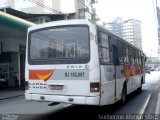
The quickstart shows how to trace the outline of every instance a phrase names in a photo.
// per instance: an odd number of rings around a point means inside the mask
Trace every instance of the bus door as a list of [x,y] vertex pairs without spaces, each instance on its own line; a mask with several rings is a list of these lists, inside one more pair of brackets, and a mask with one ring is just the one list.
[[114,45],[112,45],[113,50],[113,54],[112,52],[113,56],[114,69],[115,73],[114,77],[115,81],[115,100],[117,97],[117,89],[118,91],[117,87],[118,89],[118,84],[117,80],[118,72],[117,73],[119,62],[119,58],[118,51],[118,47]]

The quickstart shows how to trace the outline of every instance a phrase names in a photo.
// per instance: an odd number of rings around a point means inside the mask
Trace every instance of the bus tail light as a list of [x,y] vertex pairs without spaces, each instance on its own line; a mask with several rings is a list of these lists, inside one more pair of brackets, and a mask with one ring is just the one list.
[[95,82],[97,83],[90,83],[90,92],[99,92],[100,89],[99,82]]
[[25,90],[28,90],[29,89],[28,82],[29,81],[25,81]]

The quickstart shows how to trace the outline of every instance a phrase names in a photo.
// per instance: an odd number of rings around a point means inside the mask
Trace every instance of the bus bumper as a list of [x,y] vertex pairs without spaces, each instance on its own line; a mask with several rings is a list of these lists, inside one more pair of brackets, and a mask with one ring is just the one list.
[[47,95],[35,94],[25,93],[25,99],[28,100],[43,101],[50,102],[54,102],[67,103],[74,104],[89,105],[99,105],[100,101],[100,96],[71,96],[55,95]]

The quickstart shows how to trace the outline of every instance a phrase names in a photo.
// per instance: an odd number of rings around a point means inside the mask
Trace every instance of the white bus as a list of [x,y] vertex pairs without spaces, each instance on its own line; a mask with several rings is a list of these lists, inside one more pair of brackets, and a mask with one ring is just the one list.
[[120,100],[125,103],[126,99],[126,96],[132,92],[136,90],[141,90],[142,85],[145,81],[145,74],[143,70],[145,57],[144,53],[140,50],[124,40],[118,36],[110,32],[103,27],[99,25],[92,21],[86,20],[64,20],[58,21],[50,22],[28,28],[28,32],[26,52],[25,79],[25,86],[26,88],[25,93],[25,97],[27,100],[46,101],[54,102],[75,104],[84,105],[96,105],[100,106],[105,105],[112,104]]

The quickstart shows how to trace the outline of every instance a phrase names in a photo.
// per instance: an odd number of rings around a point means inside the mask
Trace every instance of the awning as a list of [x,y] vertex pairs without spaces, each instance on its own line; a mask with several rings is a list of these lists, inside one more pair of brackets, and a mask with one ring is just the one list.
[[27,30],[28,28],[29,27],[35,25],[36,25],[36,24],[21,18],[11,15],[7,13],[3,12],[0,11],[0,23],[6,26],[16,29],[23,30]]

